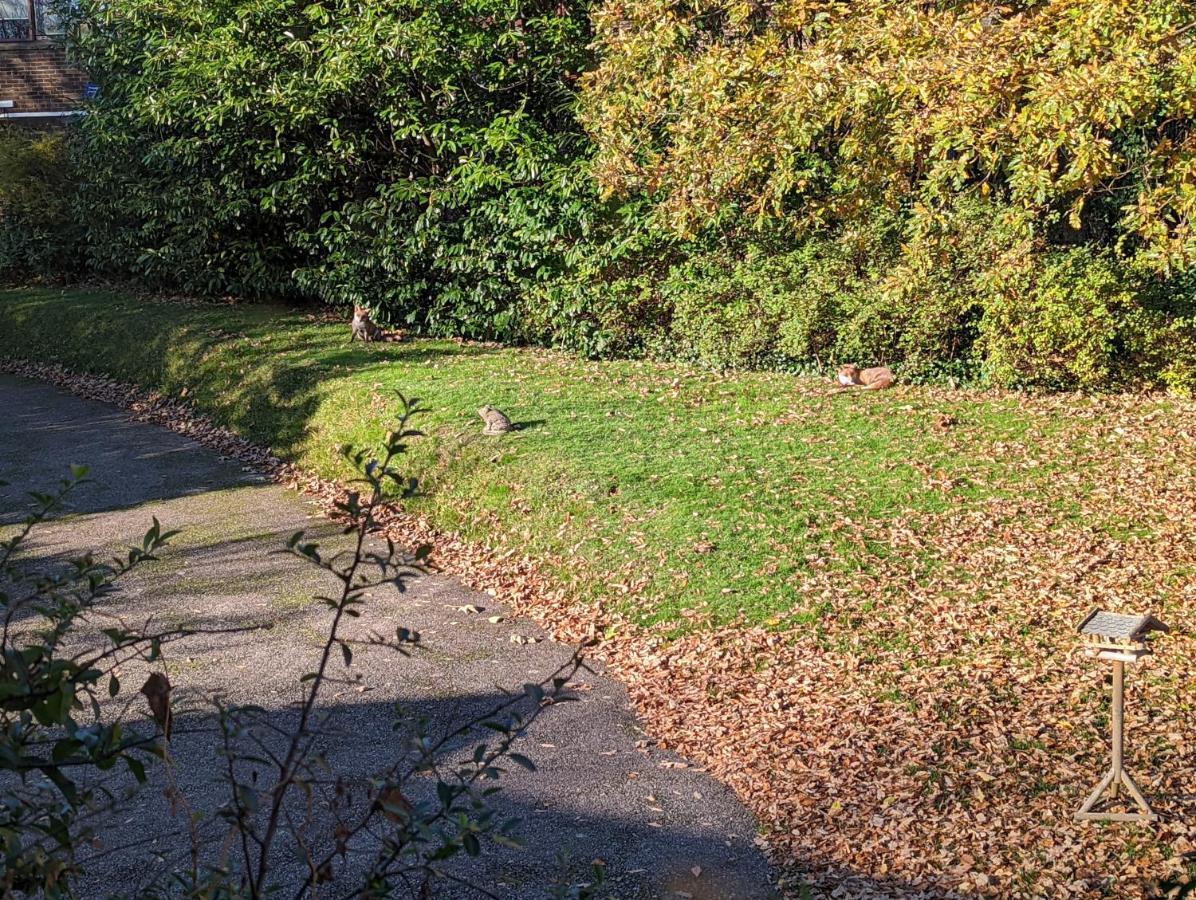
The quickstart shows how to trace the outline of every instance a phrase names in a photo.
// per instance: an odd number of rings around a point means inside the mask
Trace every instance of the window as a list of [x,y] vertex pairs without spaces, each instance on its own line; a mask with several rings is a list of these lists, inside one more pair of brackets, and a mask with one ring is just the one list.
[[0,41],[27,41],[63,34],[63,29],[61,19],[57,12],[55,0],[0,0]]

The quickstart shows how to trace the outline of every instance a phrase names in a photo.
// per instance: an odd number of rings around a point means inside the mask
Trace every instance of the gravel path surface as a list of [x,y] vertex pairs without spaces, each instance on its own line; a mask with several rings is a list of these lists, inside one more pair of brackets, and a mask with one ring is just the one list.
[[[132,422],[117,408],[81,399],[41,383],[0,375],[0,476],[12,484],[0,490],[0,528],[16,520],[23,491],[51,487],[71,462],[91,465],[93,481],[76,494],[71,513],[40,530],[34,549],[49,558],[88,548],[119,549],[139,539],[152,517],[183,532],[158,562],[149,565],[106,602],[112,611],[135,621],[205,628],[261,623],[269,629],[235,636],[196,636],[170,648],[168,667],[179,711],[173,745],[178,781],[197,809],[211,812],[225,799],[213,765],[217,740],[209,699],[216,692],[235,702],[260,704],[284,722],[299,694],[299,677],[314,666],[328,612],[309,598],[329,587],[321,573],[291,557],[273,553],[300,527],[336,542],[336,530],[297,494],[166,429]],[[673,755],[656,751],[638,726],[619,682],[585,671],[575,679],[580,702],[553,706],[533,725],[520,749],[539,767],[535,775],[516,770],[502,780],[501,807],[522,819],[523,850],[491,850],[461,871],[498,897],[547,898],[555,881],[581,879],[593,859],[603,859],[609,882],[603,896],[623,898],[772,898],[768,865],[754,843],[755,822],[729,790]],[[361,684],[334,686],[324,697],[335,734],[327,750],[334,770],[351,775],[378,771],[394,758],[393,705],[398,701],[430,717],[432,730],[494,704],[505,689],[543,678],[569,658],[571,649],[550,641],[526,622],[489,620],[504,613],[493,600],[444,577],[426,576],[412,583],[405,594],[379,592],[356,628],[393,633],[396,624],[419,630],[425,647],[407,659],[379,650],[360,649],[353,662]],[[184,824],[162,795],[165,782],[160,766],[136,801],[105,825],[106,846],[136,845],[119,853],[97,855],[85,897],[125,891],[175,865],[187,842],[177,835]],[[279,874],[285,879],[302,870],[296,861],[284,860]],[[140,684],[141,672],[121,673],[125,684]],[[513,634],[539,641],[514,644]]]

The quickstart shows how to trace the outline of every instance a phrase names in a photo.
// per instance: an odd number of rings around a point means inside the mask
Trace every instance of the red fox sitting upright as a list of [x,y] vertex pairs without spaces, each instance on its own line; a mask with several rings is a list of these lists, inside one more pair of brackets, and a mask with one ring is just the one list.
[[371,318],[367,308],[355,305],[353,318],[351,324],[351,332],[350,343],[355,339],[359,339],[364,342],[382,341],[384,337],[382,330]]

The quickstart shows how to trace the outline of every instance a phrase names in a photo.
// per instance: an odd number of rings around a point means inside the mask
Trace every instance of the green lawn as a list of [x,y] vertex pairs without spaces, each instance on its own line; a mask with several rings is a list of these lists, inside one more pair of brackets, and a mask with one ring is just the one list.
[[[395,390],[423,398],[431,411],[423,423],[430,437],[418,445],[410,463],[427,488],[418,508],[439,525],[488,542],[528,550],[582,592],[634,597],[634,613],[646,621],[674,619],[683,609],[701,609],[720,621],[812,622],[832,613],[797,596],[795,586],[807,567],[830,565],[865,574],[887,547],[869,540],[868,522],[930,512],[1028,489],[1052,475],[1052,463],[1027,467],[1025,455],[990,452],[1056,427],[1049,417],[1009,396],[972,397],[912,388],[875,394],[829,396],[827,384],[774,374],[722,375],[651,362],[591,362],[548,351],[470,346],[442,340],[368,346],[347,341],[347,327],[313,315],[274,307],[153,302],[98,290],[19,289],[0,293],[0,354],[52,361],[187,397],[222,424],[325,477],[346,473],[336,448],[374,440],[383,429]],[[519,434],[499,439],[482,438],[476,408],[491,402],[527,426]]]

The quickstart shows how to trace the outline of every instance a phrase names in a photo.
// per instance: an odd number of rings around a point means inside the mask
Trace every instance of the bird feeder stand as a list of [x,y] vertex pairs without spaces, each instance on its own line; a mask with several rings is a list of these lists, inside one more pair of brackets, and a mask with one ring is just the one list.
[[[1135,822],[1152,821],[1158,818],[1123,765],[1124,735],[1124,669],[1126,663],[1134,663],[1152,652],[1147,643],[1148,635],[1153,631],[1168,632],[1168,627],[1150,615],[1122,615],[1094,609],[1076,627],[1094,656],[1113,662],[1112,707],[1112,763],[1109,771],[1075,814],[1076,820]],[[1139,811],[1134,813],[1094,811],[1094,807],[1108,794],[1110,798],[1117,798],[1121,787],[1125,789]]]

